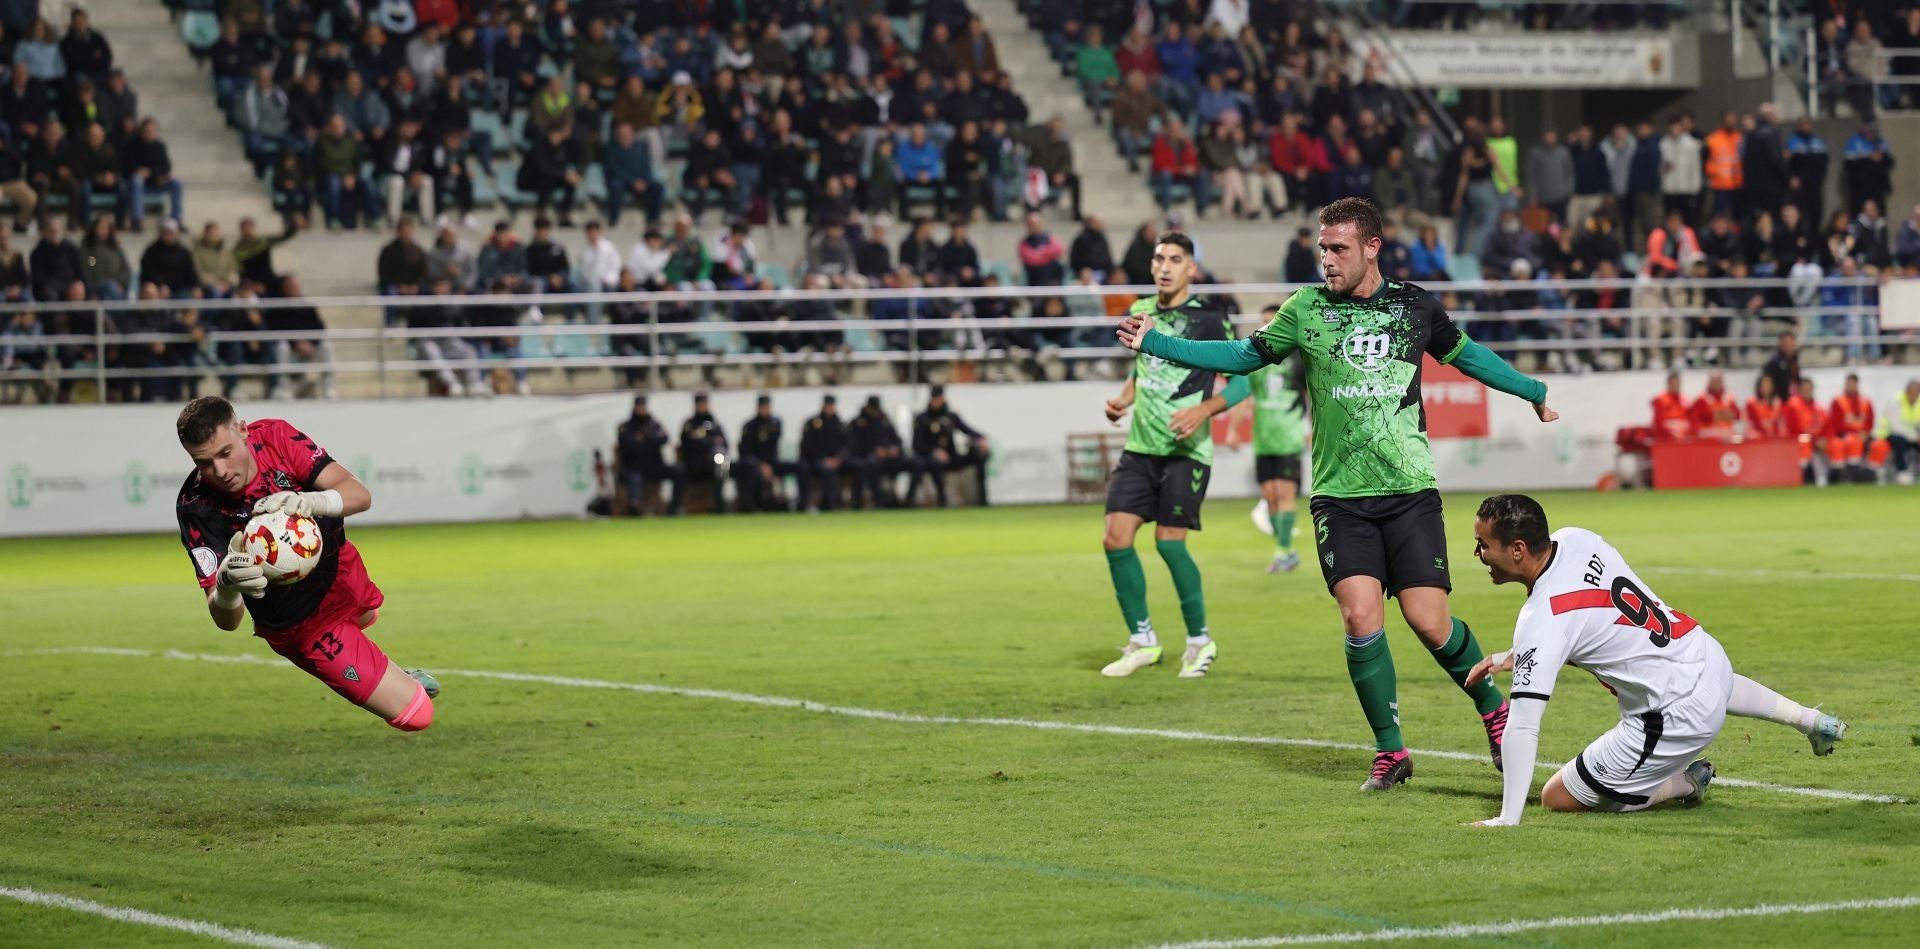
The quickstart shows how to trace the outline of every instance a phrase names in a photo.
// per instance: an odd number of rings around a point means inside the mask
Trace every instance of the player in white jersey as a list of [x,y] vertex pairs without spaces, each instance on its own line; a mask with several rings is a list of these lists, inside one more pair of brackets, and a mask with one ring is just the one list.
[[1504,791],[1502,813],[1479,826],[1518,825],[1531,788],[1541,720],[1563,666],[1589,671],[1617,697],[1622,719],[1546,782],[1540,803],[1555,811],[1638,811],[1671,801],[1690,806],[1699,802],[1715,773],[1709,761],[1695,758],[1716,738],[1728,714],[1780,722],[1806,735],[1816,756],[1830,754],[1847,729],[1841,720],[1800,705],[1735,672],[1721,644],[1690,617],[1660,600],[1611,545],[1594,532],[1568,526],[1549,534],[1546,514],[1534,499],[1521,495],[1498,495],[1483,501],[1475,523],[1476,555],[1489,569],[1494,583],[1520,582],[1529,594],[1517,620],[1512,650],[1484,658],[1467,677],[1470,684],[1498,671],[1512,671],[1511,708],[1504,738]]

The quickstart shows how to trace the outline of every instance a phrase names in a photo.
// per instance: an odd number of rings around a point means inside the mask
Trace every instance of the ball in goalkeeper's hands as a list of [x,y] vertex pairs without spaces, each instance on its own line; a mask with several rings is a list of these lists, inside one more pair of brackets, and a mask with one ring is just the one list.
[[319,565],[324,547],[321,531],[315,520],[303,515],[273,511],[252,516],[244,531],[245,550],[262,569],[269,584],[284,585],[297,583],[309,576]]

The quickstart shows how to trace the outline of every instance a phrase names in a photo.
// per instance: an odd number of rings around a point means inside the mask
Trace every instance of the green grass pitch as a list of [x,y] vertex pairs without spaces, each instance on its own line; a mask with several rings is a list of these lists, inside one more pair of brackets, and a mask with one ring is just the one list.
[[[913,715],[1036,720],[1346,742],[1369,738],[1343,669],[1338,616],[1311,562],[1291,577],[1263,574],[1272,545],[1250,527],[1245,500],[1214,500],[1194,541],[1222,657],[1207,680],[1177,680],[1173,663],[1118,681],[1096,675],[1125,636],[1100,552],[1095,507],[365,529],[352,531],[388,601],[373,636],[400,663],[439,672],[444,689],[431,730],[406,736],[342,701],[242,633],[220,633],[206,618],[178,541],[169,536],[0,541],[0,884],[336,946],[1134,946],[1146,944],[1920,895],[1920,807],[1716,786],[1701,809],[1621,816],[1530,814],[1518,830],[1461,827],[1498,811],[1499,779],[1488,764],[1415,754],[1416,779],[1393,794],[1361,796],[1366,752],[947,722],[906,722],[715,697],[476,677],[458,670],[500,671],[773,696]],[[1710,752],[1724,778],[1920,798],[1919,648],[1920,504],[1910,489],[1542,496],[1554,524],[1594,528],[1621,549],[1662,596],[1724,641],[1739,671],[1851,721],[1850,741],[1822,760],[1788,729],[1736,718]],[[1910,944],[1920,907],[1536,930],[1472,941],[1555,946]],[[1415,749],[1484,750],[1478,717],[1394,615],[1390,624],[1407,739]],[[0,899],[0,946],[209,945],[200,936]],[[1457,609],[1491,651],[1508,645],[1521,589],[1492,587],[1470,557],[1473,496],[1448,497]],[[1542,759],[1563,761],[1616,719],[1609,695],[1585,679],[1567,679],[1543,726]],[[1141,538],[1157,625],[1177,642],[1180,621],[1166,572]],[[168,659],[162,650],[263,662]],[[54,652],[111,646],[155,655]]]

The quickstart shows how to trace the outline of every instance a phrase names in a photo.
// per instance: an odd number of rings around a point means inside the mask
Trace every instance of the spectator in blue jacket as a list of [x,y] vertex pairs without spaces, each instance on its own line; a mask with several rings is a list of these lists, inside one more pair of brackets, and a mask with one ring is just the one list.
[[900,181],[910,184],[924,184],[939,192],[947,181],[947,164],[941,156],[941,148],[927,137],[927,127],[917,121],[893,145],[893,162],[900,172]]
[[644,209],[648,226],[656,226],[662,213],[663,191],[662,183],[652,167],[652,153],[650,147],[638,139],[631,124],[623,122],[616,125],[613,142],[607,147],[603,160],[603,171],[608,194],[607,205],[608,227],[617,225],[622,208],[630,201],[638,204]]
[[1164,37],[1155,47],[1162,68],[1160,98],[1181,114],[1191,116],[1199,87],[1198,73],[1200,62],[1200,51],[1187,36],[1178,20],[1169,20]]
[[1642,119],[1635,133],[1637,143],[1630,159],[1627,180],[1627,197],[1622,210],[1625,219],[1622,230],[1630,235],[1630,243],[1636,246],[1643,245],[1646,238],[1663,217],[1663,202],[1660,178],[1662,165],[1659,139],[1651,122]]

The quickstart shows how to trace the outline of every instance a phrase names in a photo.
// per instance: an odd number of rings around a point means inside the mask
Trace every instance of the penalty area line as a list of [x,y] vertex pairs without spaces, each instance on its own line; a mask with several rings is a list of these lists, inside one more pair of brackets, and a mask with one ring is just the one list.
[[164,915],[137,909],[107,905],[96,901],[26,888],[0,886],[0,897],[23,903],[61,909],[98,916],[119,922],[173,930],[232,944],[270,949],[332,949],[325,944],[284,937],[202,921]]
[[[438,675],[704,699],[903,724],[1014,728],[1199,742],[1373,752],[1374,745],[1328,740],[1234,734],[1024,718],[933,715],[836,705],[806,699],[732,691],[505,671],[444,668],[434,671]],[[292,669],[291,665],[250,654],[224,655],[102,647],[54,647],[0,652],[0,656],[98,655],[270,666]],[[1911,799],[1901,796],[1793,786],[1718,776],[1715,785],[1818,798],[1882,804],[1908,804]],[[1408,751],[1423,757],[1475,762],[1487,761],[1487,754],[1413,748]],[[1538,763],[1537,770],[1556,771],[1564,762]]]
[[1888,898],[1800,904],[1764,904],[1746,907],[1702,908],[1674,908],[1651,912],[1585,916],[1569,916],[1479,924],[1455,924],[1431,927],[1402,927],[1330,933],[1311,933],[1262,937],[1208,940],[1161,944],[1141,949],[1258,949],[1272,947],[1406,941],[1500,936],[1555,929],[1644,925],[1667,923],[1906,909],[1920,906],[1920,895]]

